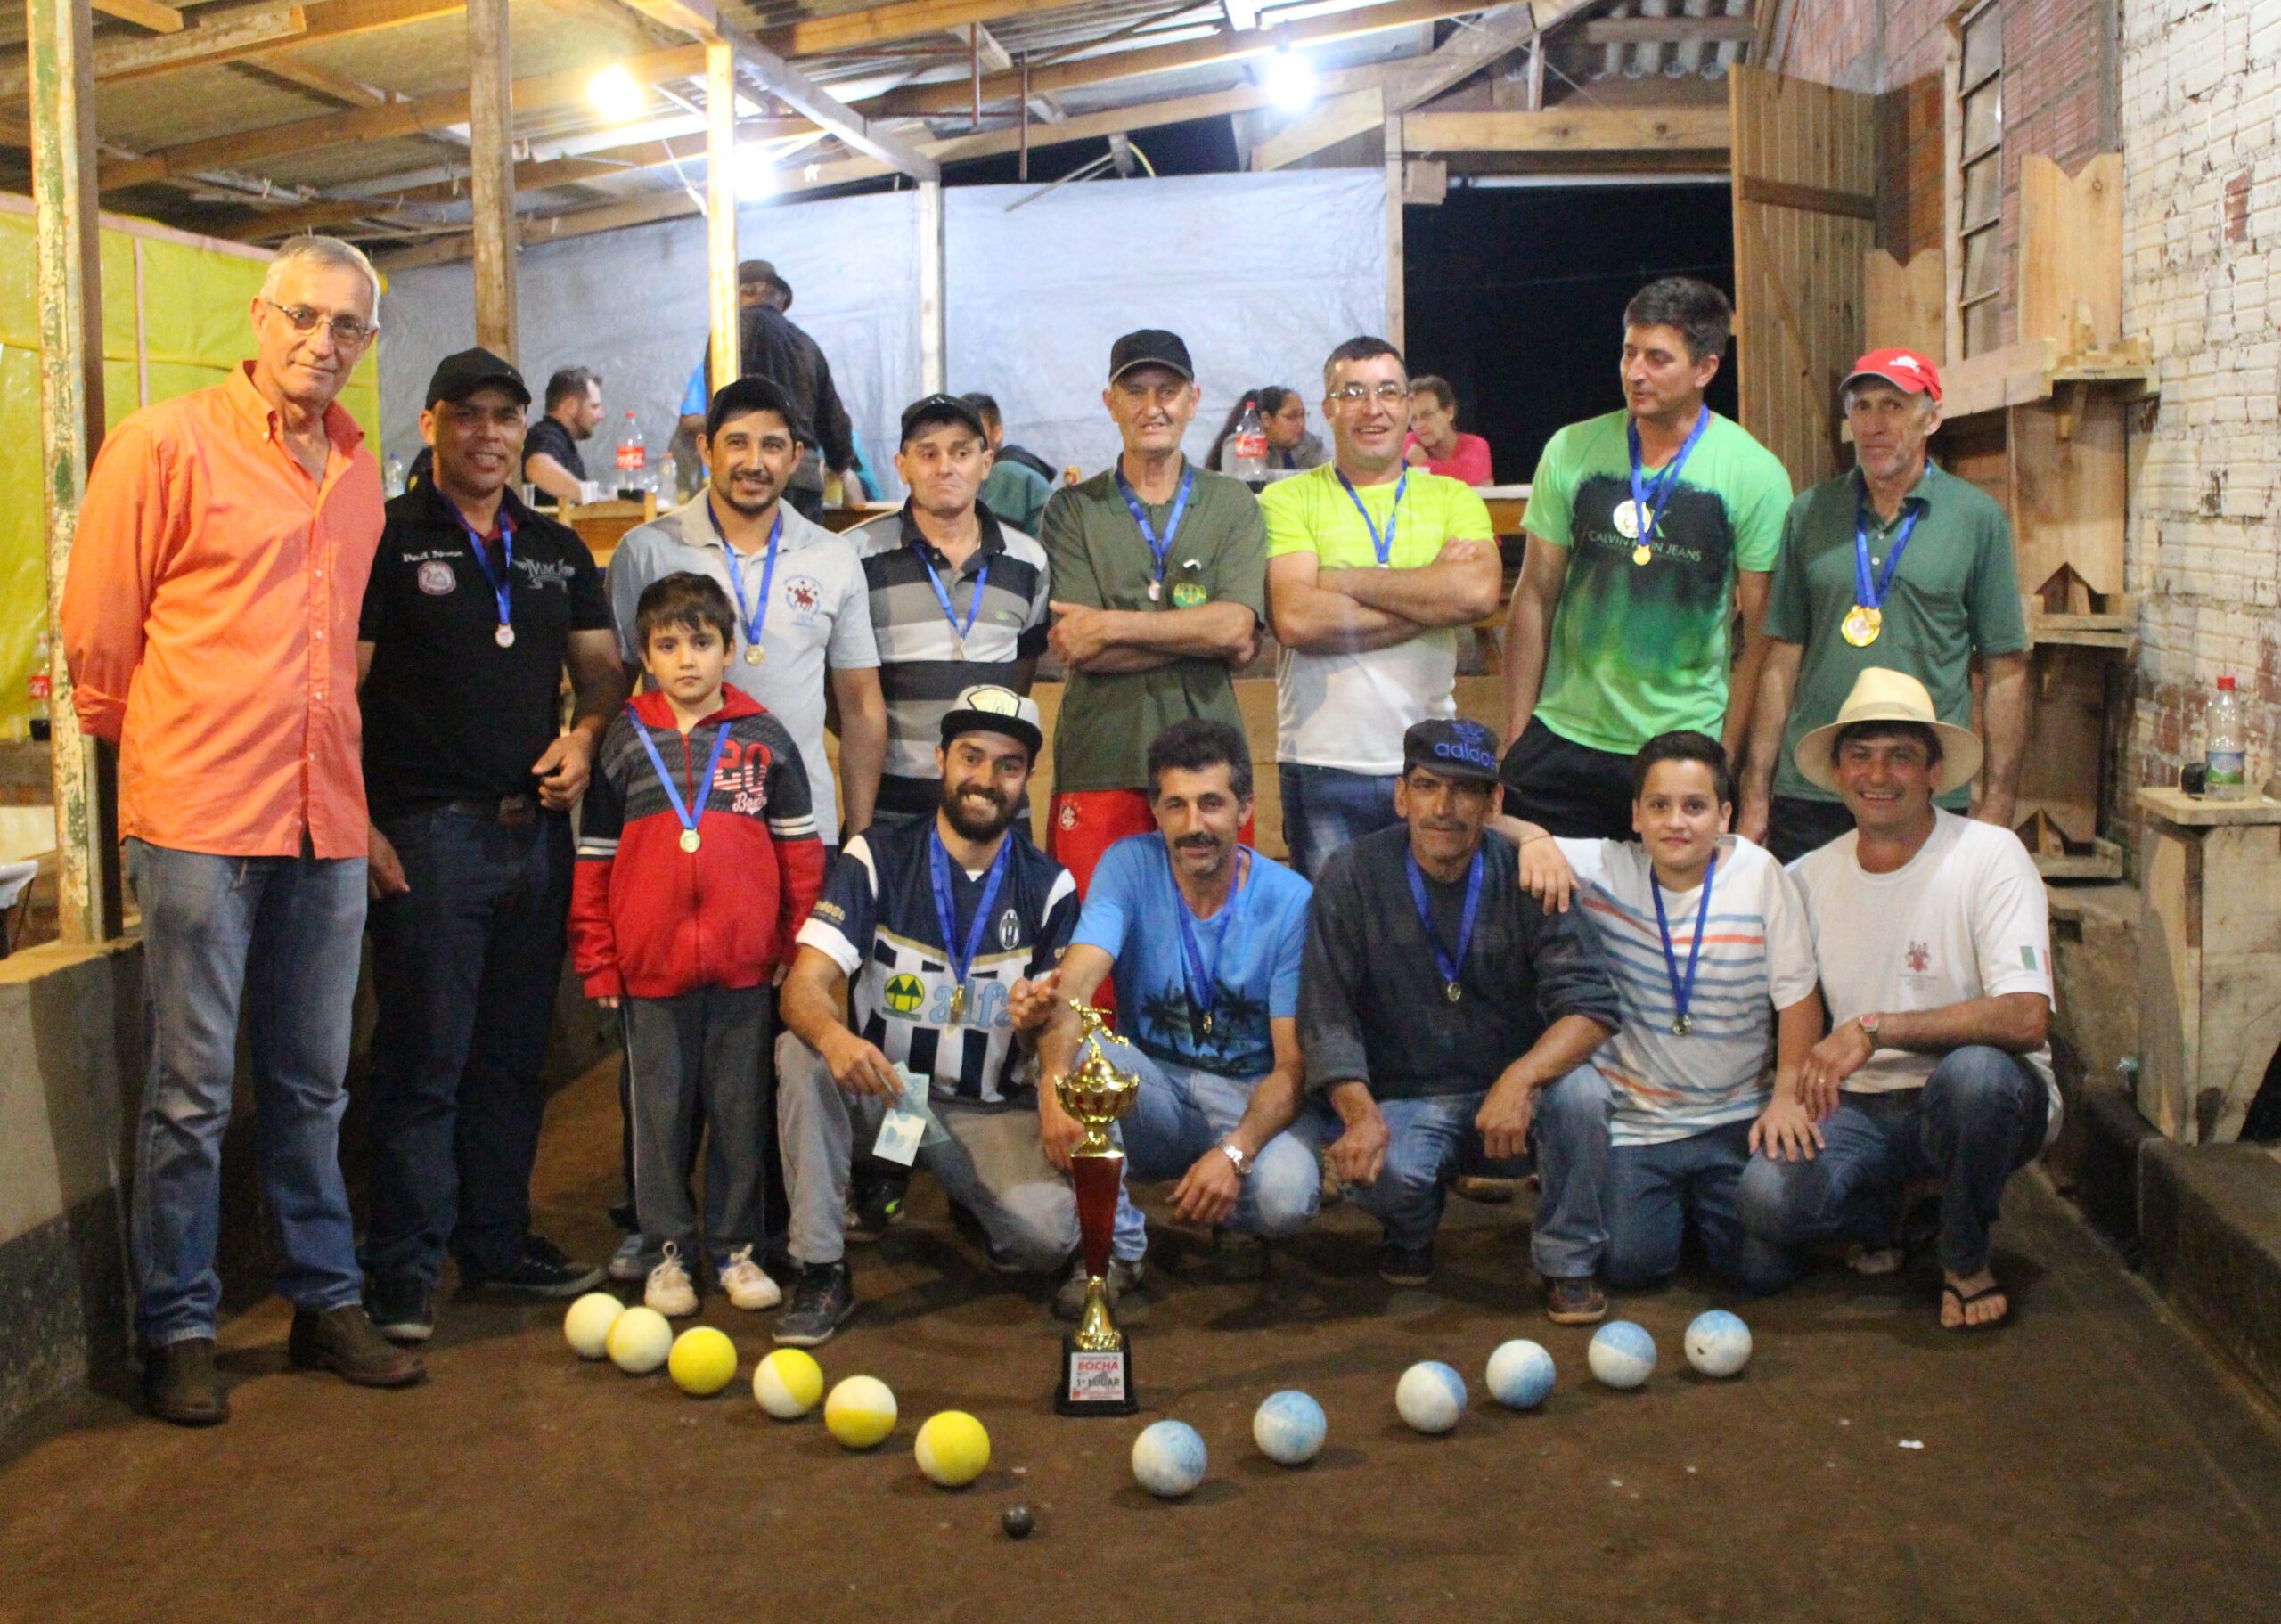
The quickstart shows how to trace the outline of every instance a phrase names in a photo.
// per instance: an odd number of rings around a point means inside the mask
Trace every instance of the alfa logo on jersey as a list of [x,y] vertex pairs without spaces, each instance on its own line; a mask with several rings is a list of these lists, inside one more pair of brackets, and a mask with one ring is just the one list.
[[924,1002],[925,992],[923,985],[917,977],[908,974],[898,974],[887,981],[884,992],[885,1000],[889,1010],[896,1015],[907,1017],[915,1016]]

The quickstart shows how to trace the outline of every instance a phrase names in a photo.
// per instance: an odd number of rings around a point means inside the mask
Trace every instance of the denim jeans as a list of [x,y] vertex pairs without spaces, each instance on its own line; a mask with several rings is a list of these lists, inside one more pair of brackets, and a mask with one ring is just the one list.
[[1901,1191],[1912,1180],[1941,1180],[1939,1253],[1943,1269],[1962,1277],[1987,1267],[1991,1230],[2009,1175],[2042,1149],[2048,1117],[2048,1086],[2023,1060],[1993,1047],[1974,1045],[1949,1053],[1922,1089],[1881,1093],[1848,1092],[1822,1128],[1826,1145],[1811,1162],[1783,1162],[1760,1154],[1750,1161],[1738,1188],[1738,1212],[1745,1234],[1743,1271],[1754,1290],[1775,1290],[1802,1272],[1796,1249],[1817,1241],[1843,1238],[1877,1247],[1894,1244]]
[[1330,853],[1355,839],[1399,821],[1393,801],[1396,777],[1362,774],[1335,768],[1283,763],[1278,765],[1284,833],[1291,867],[1311,881]]
[[508,1274],[519,1261],[529,1225],[528,1188],[544,1104],[541,1078],[559,987],[573,857],[568,818],[547,812],[522,828],[467,812],[438,808],[381,820],[412,889],[371,906],[377,1016],[367,1098],[372,1197],[364,1258],[373,1276],[435,1284],[448,1245],[464,1269],[478,1277]]
[[[936,1098],[928,1104],[944,1135],[928,1134],[915,1163],[934,1177],[949,1201],[978,1221],[995,1255],[1015,1268],[1035,1273],[1056,1271],[1066,1266],[1080,1238],[1074,1187],[1044,1155],[1035,1110],[1015,1106],[984,1106]],[[778,1120],[790,1186],[790,1252],[804,1264],[836,1263],[845,1257],[845,1217],[852,1157],[858,1144],[867,1153],[883,1121],[885,1104],[873,1097],[852,1098],[838,1088],[816,1052],[797,1040],[779,1051]],[[1115,1256],[1132,1261],[1146,1254],[1145,1220],[1121,1187],[1112,1245]]]
[[241,1006],[249,1024],[257,1119],[257,1153],[278,1258],[276,1288],[298,1307],[323,1310],[359,1302],[362,1285],[338,1145],[365,907],[365,860],[217,856],[127,840],[126,864],[143,915],[145,1083],[138,1117],[129,1236],[137,1286],[136,1333],[148,1346],[214,1334],[221,1292],[215,1263],[219,1226],[221,1147],[230,1121]]
[[688,1185],[700,1132],[707,1139],[704,1238],[717,1261],[745,1246],[764,1251],[764,1125],[775,1120],[775,992],[766,985],[740,989],[705,987],[668,998],[627,997],[623,1003],[632,1109],[635,1206],[647,1256],[661,1256],[665,1243],[674,1243],[691,1268],[699,1256],[697,1211]]
[[[1549,1277],[1586,1277],[1597,1271],[1607,1247],[1602,1196],[1607,1174],[1612,1100],[1604,1079],[1587,1063],[1539,1092],[1530,1135],[1542,1192],[1532,1235],[1532,1258],[1540,1274]],[[1378,1101],[1390,1137],[1384,1165],[1373,1185],[1344,1187],[1347,1199],[1381,1222],[1390,1243],[1415,1247],[1432,1239],[1446,1201],[1445,1181],[1456,1173],[1491,1167],[1474,1122],[1486,1091]],[[1318,1098],[1301,1113],[1292,1132],[1318,1152],[1341,1138],[1345,1126],[1327,1098]],[[1516,1166],[1506,1161],[1493,1164],[1500,1172]]]
[[[1105,1045],[1110,1064],[1138,1075],[1141,1086],[1119,1126],[1128,1161],[1128,1178],[1143,1181],[1176,1180],[1236,1128],[1247,1107],[1257,1080],[1247,1081],[1158,1061],[1119,1038]],[[1284,1238],[1305,1228],[1317,1213],[1321,1191],[1318,1156],[1288,1130],[1275,1135],[1259,1153],[1225,1227],[1271,1239]]]
[[1741,1231],[1737,1216],[1737,1190],[1749,1157],[1750,1121],[1745,1119],[1678,1139],[1652,1145],[1616,1145],[1610,1150],[1607,1206],[1608,1248],[1605,1273],[1611,1285],[1628,1289],[1656,1284],[1676,1272],[1687,1224],[1693,1222],[1712,1269],[1724,1279],[1741,1283]]

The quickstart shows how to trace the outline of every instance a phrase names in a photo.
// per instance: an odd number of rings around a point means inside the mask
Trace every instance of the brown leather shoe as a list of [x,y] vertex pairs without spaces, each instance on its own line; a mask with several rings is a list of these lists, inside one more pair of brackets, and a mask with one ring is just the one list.
[[424,1381],[424,1363],[415,1355],[392,1345],[380,1335],[362,1305],[351,1304],[323,1311],[296,1308],[289,1343],[290,1357],[297,1366],[332,1370],[352,1384],[378,1388],[401,1388]]
[[1544,1281],[1546,1308],[1549,1318],[1555,1324],[1568,1325],[1595,1324],[1605,1318],[1607,1310],[1606,1299],[1591,1276],[1579,1277],[1545,1277]]
[[216,1344],[212,1337],[195,1337],[143,1349],[143,1392],[151,1416],[182,1426],[208,1426],[222,1423],[229,1416],[226,1397],[215,1361]]

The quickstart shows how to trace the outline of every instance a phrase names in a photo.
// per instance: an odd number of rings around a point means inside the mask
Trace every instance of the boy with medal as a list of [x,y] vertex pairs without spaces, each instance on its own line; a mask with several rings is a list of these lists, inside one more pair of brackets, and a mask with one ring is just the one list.
[[[792,1192],[791,1253],[800,1272],[773,1339],[808,1347],[829,1339],[856,1307],[846,1256],[850,1158],[859,1147],[888,1155],[897,1119],[920,1118],[916,1147],[901,1152],[936,1178],[952,1205],[980,1228],[989,1266],[1005,1274],[1059,1272],[1079,1241],[1075,1191],[1045,1147],[1047,1095],[1034,1100],[1034,1034],[1054,1009],[1059,963],[1078,913],[1071,877],[1014,828],[1042,735],[1034,702],[1002,687],[980,684],[964,690],[940,718],[936,813],[925,820],[875,827],[848,843],[800,934],[798,956],[783,986],[785,1020],[797,1041],[788,1047],[779,1113]],[[1137,1283],[1146,1236],[1138,1211],[1120,1203],[1112,1285]]]
[[688,1183],[700,1124],[710,1129],[705,1244],[720,1285],[740,1309],[773,1307],[781,1293],[755,1256],[764,1242],[764,1126],[774,1117],[774,980],[793,954],[794,934],[820,892],[824,867],[801,755],[781,722],[724,678],[735,631],[732,608],[715,580],[684,572],[656,581],[642,592],[634,621],[650,683],[606,730],[582,814],[571,919],[576,966],[588,995],[623,1011],[630,1084],[634,1203],[644,1253],[659,1260],[648,1274],[644,1302],[668,1317],[695,1313],[699,1297],[691,1272],[700,1243]]
[[[1770,649],[1754,722],[1737,828],[1788,863],[1854,827],[1843,802],[1801,773],[1793,758],[1803,738],[1831,719],[1862,671],[1876,667],[1905,672],[1926,685],[1942,722],[1967,728],[1974,722],[1972,666],[1976,656],[1984,678],[1985,770],[1976,817],[2010,828],[2029,722],[2027,635],[2009,527],[2002,509],[1978,488],[1945,472],[1928,456],[1928,440],[1941,424],[1941,376],[1931,360],[1909,350],[1879,350],[1862,356],[1841,389],[1857,461],[1854,469],[1802,493],[1787,515],[1765,617]],[[1954,812],[1972,812],[1972,781],[1944,779],[1939,804]]]
[[1396,791],[1403,824],[1365,836],[1332,854],[1317,881],[1304,961],[1300,1020],[1308,1098],[1294,1132],[1329,1156],[1349,1199],[1385,1226],[1378,1272],[1393,1285],[1422,1285],[1430,1277],[1445,1179],[1468,1168],[1533,1155],[1543,1189],[1532,1231],[1532,1253],[1556,1323],[1590,1324],[1607,1312],[1594,1278],[1607,1246],[1601,1197],[1608,1150],[1610,1095],[1590,1058],[1623,1020],[1620,995],[1590,931],[1573,914],[1548,910],[1519,886],[1515,847],[1488,827],[1500,804],[1496,734],[1475,721],[1432,721],[1414,724],[1404,736],[1405,767]]
[[[1129,1179],[1176,1179],[1170,1204],[1180,1220],[1270,1241],[1296,1233],[1313,1218],[1320,1196],[1318,1160],[1288,1131],[1302,1099],[1304,1065],[1296,1021],[1310,885],[1296,873],[1241,845],[1238,834],[1253,804],[1253,772],[1244,736],[1228,725],[1200,717],[1173,724],[1148,747],[1157,831],[1116,842],[1099,866],[1060,977],[1063,1002],[1040,1041],[1041,1067],[1050,1084],[1079,1059],[1080,1025],[1067,1000],[1092,1003],[1095,991],[1113,977],[1123,1033],[1106,1045],[1111,1064],[1140,1078],[1140,1092],[1120,1124]],[[1256,1247],[1228,1243],[1228,1263],[1261,1261]],[[1064,1286],[1075,1308],[1083,1302],[1083,1277]],[[1075,1125],[1065,1118],[1051,1124],[1065,1146]]]
[[1633,762],[1635,841],[1551,839],[1534,825],[1517,824],[1522,885],[1548,907],[1577,912],[1601,943],[1623,1000],[1624,1023],[1594,1058],[1614,1097],[1606,1208],[1608,1243],[1603,1277],[1619,1289],[1650,1286],[1675,1272],[1687,1228],[1695,1228],[1710,1267],[1724,1279],[1754,1288],[1780,1282],[1753,1279],[1737,1210],[1737,1190],[1754,1148],[1786,1160],[1815,1155],[1829,1101],[1810,1109],[1798,1098],[1798,1071],[1823,1029],[1815,959],[1804,909],[1791,879],[1764,850],[1728,832],[1733,807],[1730,773],[1721,742],[1701,732],[1675,731],[1650,739]]
[[[1500,769],[1510,810],[1561,836],[1623,840],[1631,831],[1631,758],[1649,738],[1678,729],[1717,736],[1740,759],[1765,648],[1759,626],[1792,487],[1783,464],[1739,426],[1710,410],[1704,396],[1721,367],[1732,315],[1723,294],[1696,280],[1672,276],[1647,284],[1626,306],[1620,370],[1624,409],[1561,428],[1546,445],[1531,486],[1524,566],[1509,608],[1505,642],[1507,718],[1519,730]],[[1737,615],[1744,632],[1738,660],[1730,643]]]

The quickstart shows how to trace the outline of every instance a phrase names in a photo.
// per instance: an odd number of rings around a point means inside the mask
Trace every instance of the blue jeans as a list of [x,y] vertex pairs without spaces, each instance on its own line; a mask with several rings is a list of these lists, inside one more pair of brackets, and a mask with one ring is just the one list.
[[219,1225],[221,1146],[230,1121],[241,1005],[247,1006],[257,1115],[257,1153],[278,1257],[276,1288],[298,1307],[322,1310],[358,1302],[362,1283],[338,1147],[365,905],[365,860],[215,856],[127,840],[126,863],[143,915],[145,1083],[137,1123],[130,1240],[137,1288],[136,1332],[148,1346],[214,1334],[221,1292],[215,1262]]
[[[1539,1092],[1531,1132],[1534,1162],[1542,1190],[1532,1236],[1532,1258],[1540,1274],[1549,1277],[1590,1277],[1601,1263],[1608,1241],[1603,1217],[1603,1192],[1607,1175],[1612,1100],[1604,1079],[1587,1063]],[[1390,1137],[1384,1165],[1373,1185],[1344,1187],[1348,1200],[1383,1223],[1389,1242],[1407,1247],[1431,1241],[1443,1214],[1447,1178],[1476,1168],[1514,1169],[1513,1162],[1489,1163],[1474,1122],[1486,1091],[1378,1101]],[[1301,1113],[1292,1132],[1317,1152],[1341,1138],[1345,1126],[1327,1098],[1319,1098]]]
[[1614,1146],[1610,1150],[1607,1206],[1608,1246],[1605,1272],[1610,1285],[1627,1289],[1652,1285],[1671,1276],[1678,1268],[1685,1229],[1691,1218],[1712,1269],[1726,1280],[1741,1282],[1741,1232],[1737,1215],[1737,1189],[1749,1158],[1750,1121],[1721,1125],[1680,1139],[1656,1144]]
[[1743,1273],[1754,1290],[1777,1290],[1803,1270],[1796,1249],[1815,1242],[1839,1238],[1880,1247],[1894,1244],[1903,1187],[1923,1179],[1941,1181],[1939,1253],[1944,1270],[1963,1277],[1986,1268],[2002,1190],[2011,1173],[2041,1150],[2050,1108],[2046,1085],[2023,1061],[2000,1049],[1975,1044],[1953,1051],[1940,1062],[1923,1089],[1881,1093],[1848,1092],[1822,1128],[1826,1145],[1811,1162],[1791,1163],[1754,1156],[1737,1190],[1744,1237]]
[[[1120,1124],[1130,1179],[1143,1181],[1177,1179],[1233,1130],[1247,1108],[1256,1081],[1225,1077],[1206,1071],[1159,1062],[1120,1038],[1107,1044],[1110,1063],[1140,1076],[1140,1089]],[[1259,1153],[1226,1228],[1275,1240],[1296,1234],[1314,1218],[1320,1204],[1320,1177],[1316,1155],[1288,1131],[1277,1134]]]
[[378,1014],[367,1094],[372,1196],[364,1259],[374,1276],[435,1284],[448,1245],[466,1271],[477,1277],[506,1275],[519,1263],[529,1225],[528,1187],[545,1104],[541,1078],[559,988],[573,858],[568,818],[548,812],[521,828],[463,812],[435,808],[381,821],[412,888],[370,909]]
[[1399,821],[1394,804],[1394,776],[1378,776],[1286,762],[1278,765],[1284,833],[1291,867],[1311,881],[1330,853],[1355,839]]

